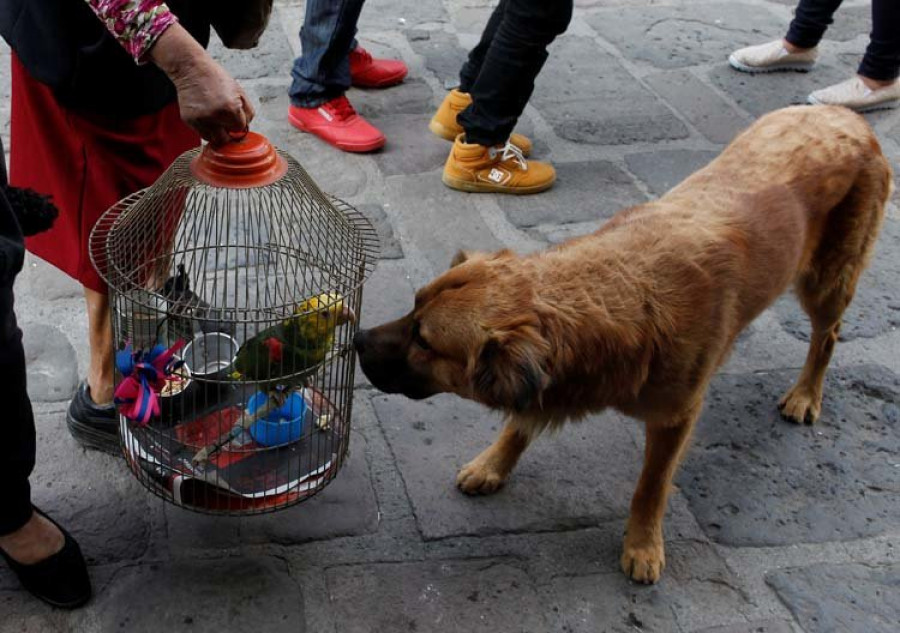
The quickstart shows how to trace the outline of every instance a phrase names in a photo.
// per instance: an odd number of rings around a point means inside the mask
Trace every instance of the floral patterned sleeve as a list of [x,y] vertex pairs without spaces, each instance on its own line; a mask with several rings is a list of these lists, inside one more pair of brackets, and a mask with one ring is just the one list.
[[166,28],[177,21],[177,17],[171,12],[163,0],[85,0],[111,33],[139,65],[144,62],[146,54]]

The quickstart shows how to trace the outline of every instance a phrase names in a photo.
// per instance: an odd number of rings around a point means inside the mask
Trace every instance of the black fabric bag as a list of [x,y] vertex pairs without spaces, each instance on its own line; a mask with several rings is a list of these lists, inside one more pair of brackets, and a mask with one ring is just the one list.
[[238,49],[250,49],[258,45],[261,36],[268,24],[271,16],[273,5],[273,0],[220,0],[210,12],[210,21],[217,34],[227,48]]

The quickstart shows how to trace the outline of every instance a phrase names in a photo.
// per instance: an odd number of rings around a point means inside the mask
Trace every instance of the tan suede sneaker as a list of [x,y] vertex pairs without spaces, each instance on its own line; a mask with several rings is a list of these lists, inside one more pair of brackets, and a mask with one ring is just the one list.
[[[447,95],[431,120],[429,128],[434,134],[449,141],[453,141],[464,132],[462,126],[457,123],[457,115],[472,103],[472,99],[469,94],[453,89]],[[520,149],[522,153],[526,157],[530,155],[533,147],[531,140],[525,136],[514,132],[510,137],[509,141]]]
[[730,55],[728,60],[730,65],[737,70],[749,73],[760,73],[786,71],[808,72],[815,64],[819,52],[816,47],[797,53],[790,53],[785,49],[782,39],[762,44],[743,48],[736,51]]
[[442,182],[450,188],[468,192],[486,192],[516,194],[528,194],[537,193],[548,189],[554,184],[556,177],[555,169],[547,163],[526,160],[520,149],[511,143],[502,146],[490,147],[474,144],[467,144],[462,133],[456,139],[444,168]]
[[900,81],[885,87],[873,90],[866,86],[859,76],[855,76],[843,82],[813,92],[809,95],[807,100],[810,104],[823,105],[840,105],[861,113],[884,109],[897,108],[900,104]]

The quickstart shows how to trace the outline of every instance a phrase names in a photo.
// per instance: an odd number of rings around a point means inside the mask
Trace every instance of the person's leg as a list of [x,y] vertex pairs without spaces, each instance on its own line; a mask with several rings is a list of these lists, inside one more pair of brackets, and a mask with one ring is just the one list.
[[113,384],[114,378],[113,355],[113,345],[108,296],[85,287],[84,290],[87,309],[90,352],[90,362],[87,375],[87,382],[91,398],[96,404],[101,405],[109,404],[113,399]]
[[798,50],[815,48],[832,22],[833,15],[841,4],[842,0],[800,0],[795,12],[795,16],[790,25],[784,40],[786,44],[785,48],[792,53]]
[[873,26],[868,47],[857,73],[865,79],[874,80],[870,88],[882,87],[894,83],[900,75],[900,3],[896,0],[872,0],[872,20]]
[[462,66],[460,73],[460,79],[459,92],[469,93],[481,70],[485,57],[496,34],[504,14],[508,0],[501,0],[493,12],[482,33],[480,41],[470,52],[466,62]]
[[548,56],[547,48],[553,40],[567,28],[572,16],[572,0],[560,0],[553,2],[542,0],[507,0],[504,13],[482,63],[481,70],[470,90],[474,102],[458,116],[458,121],[465,129],[467,143],[490,146],[506,142],[533,91],[535,80]]
[[[31,504],[29,478],[35,462],[35,432],[32,408],[26,392],[26,366],[20,331],[17,326],[13,308],[13,292],[11,286],[2,286],[0,290],[0,373],[4,378],[0,383],[0,398],[5,408],[3,416],[4,440],[0,444],[0,503],[0,549],[19,563],[29,565],[45,559],[61,550],[64,544],[63,535],[50,521],[34,512]],[[0,213],[7,213],[3,208]]]
[[348,56],[355,44],[356,26],[364,0],[307,0],[305,20],[300,32],[302,55],[295,60],[292,70],[293,81],[289,93],[293,106],[305,108],[313,108],[345,93],[351,85],[350,69]]

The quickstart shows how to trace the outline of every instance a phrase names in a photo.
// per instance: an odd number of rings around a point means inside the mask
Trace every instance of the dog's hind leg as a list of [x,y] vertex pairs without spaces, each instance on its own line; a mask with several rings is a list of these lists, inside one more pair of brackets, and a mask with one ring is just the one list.
[[504,484],[519,458],[530,442],[532,434],[527,421],[521,419],[515,414],[510,414],[507,418],[500,434],[496,441],[460,470],[457,477],[457,485],[460,490],[468,494],[490,494],[498,490]]
[[702,407],[702,398],[698,400],[686,410],[673,418],[662,420],[648,419],[646,423],[646,443],[643,469],[631,503],[631,510],[625,535],[621,565],[625,574],[635,581],[650,584],[658,580],[665,566],[665,555],[663,537],[663,522],[672,480]]
[[808,266],[800,274],[795,283],[795,291],[803,308],[810,317],[812,329],[810,344],[805,364],[795,385],[780,399],[779,406],[783,417],[798,423],[813,424],[820,415],[825,374],[838,338],[843,314],[853,298],[859,277],[867,265],[883,218],[885,206],[890,190],[890,170],[881,161],[873,160],[871,168],[864,169],[844,200],[831,211],[820,242]]

